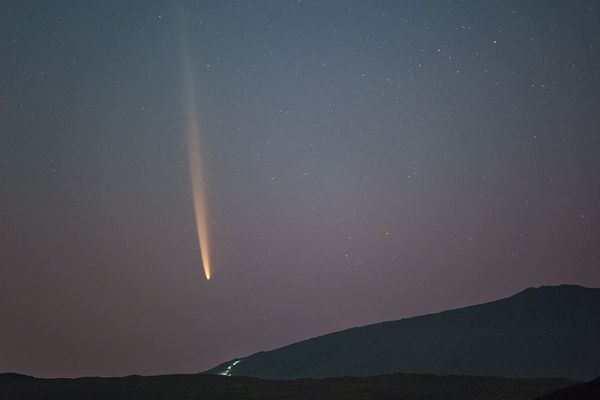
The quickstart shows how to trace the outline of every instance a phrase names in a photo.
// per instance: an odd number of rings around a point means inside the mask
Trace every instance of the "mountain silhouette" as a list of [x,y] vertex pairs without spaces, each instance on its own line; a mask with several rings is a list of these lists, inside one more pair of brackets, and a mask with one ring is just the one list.
[[413,374],[397,374],[384,376],[366,377],[311,379],[275,381],[244,377],[231,377],[200,375],[133,376],[110,378],[44,379],[13,374],[0,374],[0,400],[67,400],[71,399],[102,400],[180,400],[199,399],[222,400],[247,399],[262,400],[298,400],[302,399],[321,400],[343,399],[396,400],[458,400],[530,400],[535,397],[574,385],[580,382],[558,378],[542,378],[528,379],[458,376],[442,376]]
[[600,290],[571,285],[561,285],[527,289],[511,297],[483,304],[438,313],[354,328],[321,336],[276,349],[229,361],[211,369],[206,373],[276,379],[313,378],[349,376],[368,376],[398,373],[424,373],[440,375],[468,375],[522,377],[537,377],[552,376],[583,380],[590,380],[600,375]]
[[544,396],[536,398],[536,400],[585,400],[600,399],[600,377],[592,381],[585,383],[574,385],[561,390],[556,391]]

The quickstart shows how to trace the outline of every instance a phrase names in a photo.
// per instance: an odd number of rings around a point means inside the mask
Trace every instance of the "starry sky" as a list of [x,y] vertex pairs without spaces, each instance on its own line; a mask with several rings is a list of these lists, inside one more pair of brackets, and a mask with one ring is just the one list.
[[[600,287],[600,5],[595,1],[197,1],[111,0],[102,2],[21,0],[0,2],[0,371],[52,376],[196,373],[229,359],[349,327],[439,311],[505,297],[530,286],[567,283]],[[189,62],[194,84],[194,108],[198,118],[213,271],[211,281],[205,279],[200,258],[186,148],[181,32],[186,31]]]

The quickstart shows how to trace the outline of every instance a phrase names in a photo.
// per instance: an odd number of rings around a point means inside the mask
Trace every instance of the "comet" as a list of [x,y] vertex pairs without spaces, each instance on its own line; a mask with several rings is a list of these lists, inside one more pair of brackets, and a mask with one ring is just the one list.
[[201,261],[206,279],[210,280],[212,272],[211,256],[208,223],[208,215],[206,191],[206,186],[204,177],[200,128],[197,110],[195,87],[190,52],[184,22],[183,13],[180,8],[181,38],[181,58],[183,81],[183,99],[184,129],[186,140],[187,155],[196,227]]

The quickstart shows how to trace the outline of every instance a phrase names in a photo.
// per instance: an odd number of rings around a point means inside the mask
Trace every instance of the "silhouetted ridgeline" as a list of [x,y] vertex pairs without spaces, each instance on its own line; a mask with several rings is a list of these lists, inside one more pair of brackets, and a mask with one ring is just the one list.
[[444,377],[429,375],[400,374],[362,378],[341,378],[268,381],[252,378],[203,375],[172,375],[147,377],[133,376],[118,378],[40,379],[14,374],[0,374],[0,400],[68,400],[75,399],[98,400],[152,400],[164,399],[175,400],[184,399],[237,400],[241,399],[268,400],[276,399],[281,400],[306,399],[316,400],[347,399],[367,399],[440,400],[444,399],[465,400],[486,399],[527,400],[577,383],[564,379],[549,378],[537,379],[516,379],[485,377],[451,376]]
[[600,377],[590,382],[575,385],[538,398],[537,400],[589,400],[600,399]]
[[428,373],[440,375],[472,375],[522,377],[535,377],[552,376],[588,380],[600,377],[600,290],[577,286],[563,285],[527,289],[511,297],[488,303],[444,312],[350,329],[314,338],[271,351],[257,353],[241,359],[235,366],[233,360],[212,369],[206,373],[215,374],[226,372],[233,376],[249,376],[271,379],[346,376],[369,376],[396,373]]

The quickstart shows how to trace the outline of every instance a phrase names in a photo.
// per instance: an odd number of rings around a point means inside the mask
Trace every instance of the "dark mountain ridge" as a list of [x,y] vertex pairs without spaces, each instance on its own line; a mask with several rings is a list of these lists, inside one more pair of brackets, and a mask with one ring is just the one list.
[[316,378],[342,376],[369,376],[396,373],[428,373],[440,375],[470,375],[524,377],[556,376],[584,380],[590,380],[600,375],[600,290],[572,285],[561,285],[527,289],[513,296],[488,303],[421,316],[354,328],[317,337],[267,352],[261,352],[222,364],[206,372],[213,374],[225,373],[235,376],[250,376],[269,379]]
[[535,400],[585,400],[600,399],[600,377],[592,381],[567,387],[567,388],[559,390],[538,398]]
[[64,400],[75,399],[98,400],[150,400],[167,399],[171,400],[206,399],[215,400],[242,399],[324,399],[352,399],[457,400],[482,400],[526,400],[577,384],[578,382],[557,378],[518,379],[485,377],[420,375],[416,374],[396,374],[387,376],[267,381],[255,378],[199,375],[132,376],[112,378],[40,379],[16,374],[0,374],[0,400]]

